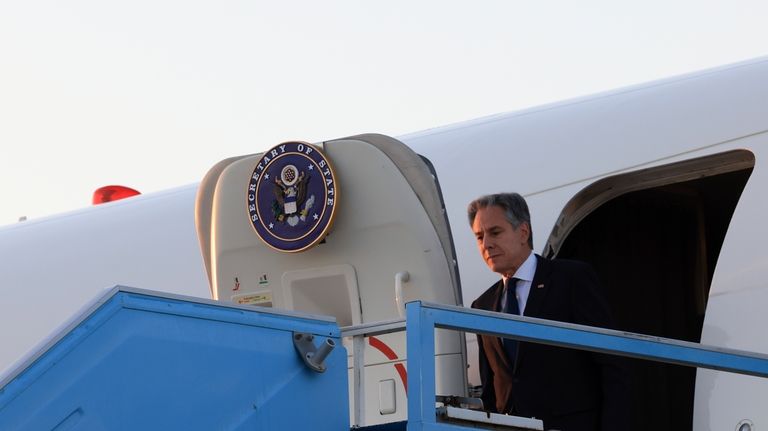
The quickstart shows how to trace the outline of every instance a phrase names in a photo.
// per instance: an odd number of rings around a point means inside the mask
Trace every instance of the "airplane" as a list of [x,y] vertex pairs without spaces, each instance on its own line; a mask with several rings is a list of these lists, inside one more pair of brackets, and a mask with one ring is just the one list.
[[[547,257],[587,260],[596,270],[621,330],[768,354],[768,342],[759,332],[766,325],[763,309],[768,300],[765,242],[768,236],[762,190],[766,183],[760,160],[768,144],[768,61],[766,57],[603,93],[395,137],[364,134],[317,143],[288,142],[296,149],[320,148],[333,166],[340,207],[329,216],[334,224],[303,250],[277,251],[253,232],[259,227],[249,209],[249,188],[259,166],[280,155],[280,144],[263,153],[234,157],[215,164],[201,183],[125,199],[38,220],[28,220],[0,228],[2,349],[0,367],[7,371],[102,289],[119,284],[226,301],[334,315],[342,327],[401,317],[403,302],[419,299],[466,306],[497,279],[480,258],[466,218],[466,205],[481,194],[515,190],[527,199],[531,212],[535,251]],[[641,429],[749,429],[768,422],[762,402],[768,395],[768,384],[758,378],[670,365],[638,363],[635,416],[629,420]],[[403,419],[404,378],[404,343],[395,333],[369,339],[366,348],[366,387],[377,391],[365,400],[366,424]],[[478,384],[475,336],[442,335],[439,351],[443,390],[463,391]]]

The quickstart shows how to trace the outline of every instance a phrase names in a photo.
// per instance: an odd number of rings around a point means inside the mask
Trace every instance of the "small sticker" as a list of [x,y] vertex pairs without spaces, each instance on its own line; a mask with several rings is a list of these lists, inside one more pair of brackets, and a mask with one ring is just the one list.
[[263,273],[259,279],[259,285],[269,285],[269,282],[267,274],[265,273],[264,275]]
[[254,305],[266,307],[272,307],[272,292],[260,292],[258,293],[253,293],[249,294],[232,296],[232,301],[237,304],[244,305]]

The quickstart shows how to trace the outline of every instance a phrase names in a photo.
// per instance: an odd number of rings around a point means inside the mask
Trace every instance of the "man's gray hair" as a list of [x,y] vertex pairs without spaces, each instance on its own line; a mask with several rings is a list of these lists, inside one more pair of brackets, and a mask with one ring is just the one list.
[[531,225],[529,209],[525,200],[519,193],[498,193],[489,195],[482,196],[474,200],[469,204],[467,212],[470,226],[472,226],[478,210],[491,206],[496,206],[504,210],[506,220],[516,229],[523,223],[528,224],[530,232],[528,242],[529,247],[533,250],[533,234]]

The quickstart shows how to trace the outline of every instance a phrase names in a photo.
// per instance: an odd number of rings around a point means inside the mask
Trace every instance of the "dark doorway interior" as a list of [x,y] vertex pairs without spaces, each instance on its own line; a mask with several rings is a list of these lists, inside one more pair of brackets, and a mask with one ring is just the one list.
[[[695,342],[699,342],[710,284],[725,235],[734,210],[752,169],[742,170],[628,193],[606,202],[583,219],[571,232],[563,243],[557,257],[583,260],[592,264],[600,276],[605,294],[613,308],[619,329],[634,332]],[[631,365],[634,372],[633,387],[635,403],[634,418],[628,418],[627,429],[648,430],[679,430],[692,428],[693,402],[696,370],[693,368],[632,360]]]

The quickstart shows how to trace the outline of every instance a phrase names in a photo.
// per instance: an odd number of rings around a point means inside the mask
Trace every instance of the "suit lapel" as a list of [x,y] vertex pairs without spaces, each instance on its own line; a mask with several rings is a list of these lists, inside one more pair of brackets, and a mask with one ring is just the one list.
[[[495,336],[483,335],[483,343],[484,341],[487,356],[491,362],[496,363],[500,362],[505,369],[511,370],[513,368],[508,359],[500,338]],[[492,311],[501,312],[501,299],[504,288],[503,279],[494,284],[491,294],[487,298],[487,302],[480,304],[481,308]]]
[[550,280],[551,265],[549,260],[545,259],[538,255],[536,255],[537,263],[536,271],[534,276],[532,282],[524,313],[525,316],[536,317],[540,315],[539,312],[548,291],[549,290],[547,286]]
[[490,298],[490,304],[485,304],[488,310],[499,312],[502,310],[501,305],[501,299],[504,288],[503,279],[496,283],[493,287],[492,294]]

